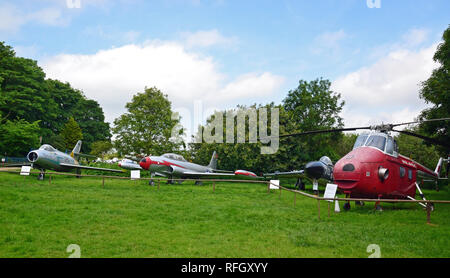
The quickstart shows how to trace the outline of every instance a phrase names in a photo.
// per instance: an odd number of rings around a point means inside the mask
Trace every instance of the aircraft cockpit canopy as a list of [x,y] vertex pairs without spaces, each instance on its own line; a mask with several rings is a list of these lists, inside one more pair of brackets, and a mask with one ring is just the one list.
[[42,145],[39,149],[39,150],[43,150],[51,152],[55,152],[55,150],[51,145],[46,144]]
[[163,154],[162,157],[163,157],[175,160],[182,161],[186,162],[186,161],[183,156],[177,154],[169,153],[165,153],[167,154]]
[[363,146],[368,146],[378,148],[378,149],[391,155],[395,155],[396,156],[398,152],[398,148],[397,143],[393,138],[393,137],[387,134],[383,133],[363,133],[359,135],[354,144],[353,149]]

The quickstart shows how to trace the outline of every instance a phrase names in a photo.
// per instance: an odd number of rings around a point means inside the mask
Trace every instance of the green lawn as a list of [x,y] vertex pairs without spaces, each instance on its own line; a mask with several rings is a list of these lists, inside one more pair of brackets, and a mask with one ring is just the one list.
[[[81,249],[81,257],[314,257],[369,257],[366,249],[369,244],[379,244],[382,257],[450,257],[450,205],[438,204],[431,216],[432,225],[426,225],[426,213],[420,206],[413,204],[383,204],[384,212],[374,212],[372,203],[362,207],[352,206],[352,211],[327,216],[327,202],[321,202],[321,220],[318,219],[317,201],[297,195],[294,208],[294,193],[273,191],[268,195],[266,186],[262,184],[217,183],[215,193],[211,184],[196,186],[188,182],[178,185],[161,184],[160,188],[148,186],[146,181],[107,180],[103,189],[101,179],[54,176],[50,185],[48,181],[37,181],[35,176],[23,177],[16,174],[0,173],[0,257],[69,257],[66,249],[69,244],[78,244]],[[450,199],[447,186],[438,192],[426,190],[428,199]]]

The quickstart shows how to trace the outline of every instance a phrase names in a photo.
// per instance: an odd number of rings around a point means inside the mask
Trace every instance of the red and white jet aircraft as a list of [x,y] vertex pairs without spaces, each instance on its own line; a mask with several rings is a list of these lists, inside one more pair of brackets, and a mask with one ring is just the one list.
[[[206,166],[201,165],[186,161],[181,155],[171,153],[167,153],[160,156],[149,156],[142,158],[139,164],[142,169],[150,171],[152,176],[161,176],[169,178],[168,183],[172,183],[170,180],[174,178],[179,179],[189,179],[212,178],[226,178],[249,179],[255,179],[262,178],[249,171],[241,170],[231,171],[217,170],[217,160],[218,156],[216,152],[214,152],[211,159],[210,163]],[[149,184],[153,184],[152,180]]]

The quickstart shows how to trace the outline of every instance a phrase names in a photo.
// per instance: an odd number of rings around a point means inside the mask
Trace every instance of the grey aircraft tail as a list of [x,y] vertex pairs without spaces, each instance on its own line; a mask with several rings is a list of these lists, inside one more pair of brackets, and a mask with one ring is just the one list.
[[208,167],[215,170],[216,168],[217,170],[217,162],[218,156],[216,152],[217,151],[214,151],[212,156],[210,162],[207,167]]
[[71,153],[71,157],[74,157],[74,155],[79,154],[81,150],[82,141],[80,139],[76,144],[72,152]]

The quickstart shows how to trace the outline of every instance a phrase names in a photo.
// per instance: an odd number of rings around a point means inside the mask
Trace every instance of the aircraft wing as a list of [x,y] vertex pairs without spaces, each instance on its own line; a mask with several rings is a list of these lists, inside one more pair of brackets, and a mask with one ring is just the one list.
[[93,158],[97,158],[97,156],[86,154],[78,153],[74,153],[74,156],[78,157]]
[[253,176],[250,175],[236,174],[234,172],[226,173],[219,173],[215,172],[211,173],[207,172],[185,172],[184,171],[183,176],[187,178],[195,178],[216,179],[237,179],[241,180],[244,179],[250,179],[254,180],[263,179],[263,177]]
[[31,166],[31,163],[9,163],[1,164],[0,162],[0,167],[16,167],[27,166]]
[[61,166],[64,166],[69,168],[80,169],[98,170],[102,171],[106,171],[122,173],[125,171],[121,170],[106,168],[102,168],[94,167],[79,165],[72,164],[60,163]]
[[284,172],[280,172],[270,173],[264,174],[264,177],[269,178],[302,178],[306,177],[306,173],[305,175],[304,170],[294,170],[296,171]]

